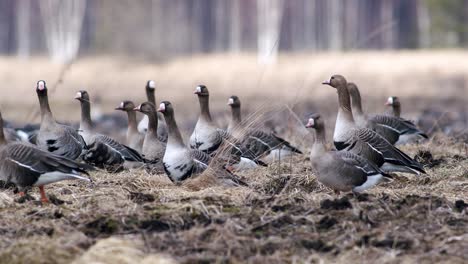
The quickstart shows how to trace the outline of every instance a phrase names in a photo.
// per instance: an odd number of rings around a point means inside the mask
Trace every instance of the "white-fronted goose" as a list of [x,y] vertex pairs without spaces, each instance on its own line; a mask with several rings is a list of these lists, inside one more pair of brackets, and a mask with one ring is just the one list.
[[[122,162],[122,161],[135,162],[143,162],[141,155],[135,150],[125,145],[121,144],[113,139],[105,135],[99,134],[94,131],[94,125],[91,119],[91,107],[89,94],[86,91],[82,90],[76,93],[75,99],[80,101],[81,107],[80,133],[83,137],[86,143],[93,149],[91,146],[95,146],[99,152],[104,151],[96,156],[94,155],[89,157],[88,161],[97,166],[101,167],[109,165],[113,166]],[[103,156],[108,156],[110,159],[102,159]],[[93,160],[92,157],[96,157],[100,160]],[[117,157],[121,157],[121,159],[115,158]]]
[[237,130],[240,128],[241,120],[242,120],[241,115],[241,104],[240,99],[236,96],[234,95],[228,98],[228,104],[231,108],[231,119],[228,124],[227,131],[232,134]]
[[147,165],[152,164],[149,166],[150,172],[155,173],[163,172],[163,164],[162,160],[164,156],[166,145],[158,135],[158,122],[157,113],[154,105],[150,102],[146,102],[133,109],[136,111],[138,111],[148,116],[148,128],[144,140],[142,150],[142,154],[144,158]]
[[[193,176],[201,173],[207,169],[211,161],[211,157],[207,154],[199,150],[186,148],[176,122],[174,115],[174,110],[172,104],[167,101],[162,101],[157,112],[163,113],[168,129],[168,140],[163,160],[164,169],[169,178],[174,182],[179,182]],[[229,185],[247,185],[223,168],[212,168],[215,169],[216,177],[222,180],[224,183],[229,182]]]
[[248,158],[257,162],[261,159],[270,162],[292,155],[293,153],[302,154],[301,151],[293,146],[287,141],[277,136],[273,133],[268,133],[264,131],[260,130],[247,129],[247,131],[242,131],[240,125],[242,121],[241,114],[241,102],[238,96],[233,95],[228,100],[228,106],[230,104],[232,116],[228,128],[228,132],[236,137],[240,137],[241,142],[239,151],[243,152],[243,156]]
[[141,153],[142,151],[143,142],[145,137],[145,135],[139,132],[137,128],[137,123],[136,114],[134,110],[135,106],[133,102],[128,100],[126,101],[122,101],[118,107],[114,109],[126,112],[128,117],[128,127],[126,137],[127,142],[126,143],[128,146],[136,150]]
[[[48,202],[44,189],[44,185],[64,180],[79,179],[89,181],[87,177],[81,175],[86,174],[86,170],[92,167],[78,163],[70,159],[47,152],[39,149],[29,143],[13,142],[8,143],[5,138],[3,130],[0,130],[0,179],[4,181],[13,183],[19,188],[21,196],[25,195],[28,187],[35,186],[39,187],[42,202]],[[3,121],[0,114],[0,128],[3,128]]]
[[387,115],[398,117],[401,117],[401,104],[399,98],[395,96],[389,96],[385,104],[389,108],[386,112]]
[[347,81],[342,75],[333,75],[330,80],[323,83],[337,89],[339,102],[339,106],[333,138],[336,149],[349,151],[364,157],[379,166],[382,170],[387,172],[392,171],[406,172],[416,174],[425,173],[422,167],[422,165],[412,159],[375,132],[366,128],[358,128],[355,123],[352,112],[349,93],[347,87]]
[[[146,97],[147,95],[147,101],[151,102],[155,107],[156,105],[155,90],[156,88],[155,81],[151,80],[148,80],[145,87]],[[156,113],[158,118],[158,134],[159,138],[164,140],[164,142],[166,142],[168,137],[167,128],[165,121],[162,114],[160,113]],[[144,115],[143,119],[139,122],[138,127],[138,131],[143,134],[147,132],[146,131],[148,127],[148,116]]]
[[358,87],[353,83],[348,83],[347,85],[351,100],[351,105],[354,118],[358,127],[366,127],[376,132],[392,144],[394,144],[401,139],[406,138],[410,135],[416,135],[422,138],[429,138],[423,132],[418,129],[414,123],[409,120],[403,119],[399,117],[384,115],[378,115],[368,116],[363,112],[360,93]]
[[317,115],[312,115],[309,119],[305,127],[315,129],[316,135],[315,141],[312,147],[310,158],[313,166],[317,172],[317,178],[319,182],[332,189],[336,192],[345,191],[361,192],[370,188],[383,181],[384,177],[391,177],[379,169],[375,164],[360,156],[348,151],[329,151],[326,146],[325,131],[324,121]]
[[214,123],[211,116],[209,108],[209,92],[205,85],[200,85],[196,87],[194,92],[198,97],[200,108],[200,115],[193,132],[190,138],[190,147],[193,149],[197,149],[204,152],[209,154],[217,150],[221,144],[223,140],[222,134],[220,134],[220,130],[218,128]]
[[74,128],[57,123],[54,118],[50,109],[48,99],[48,90],[45,81],[41,80],[37,82],[36,91],[39,99],[41,114],[41,123],[39,131],[36,138],[36,143],[39,148],[53,153],[57,155],[66,157],[72,159],[77,159],[86,147],[85,141],[83,139]]

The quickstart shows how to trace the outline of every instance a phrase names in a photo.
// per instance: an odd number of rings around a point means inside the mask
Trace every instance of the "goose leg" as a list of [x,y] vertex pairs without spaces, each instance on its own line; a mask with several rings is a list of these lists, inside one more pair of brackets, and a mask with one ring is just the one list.
[[49,203],[49,201],[46,195],[44,190],[44,186],[39,186],[41,197],[41,202],[44,203]]

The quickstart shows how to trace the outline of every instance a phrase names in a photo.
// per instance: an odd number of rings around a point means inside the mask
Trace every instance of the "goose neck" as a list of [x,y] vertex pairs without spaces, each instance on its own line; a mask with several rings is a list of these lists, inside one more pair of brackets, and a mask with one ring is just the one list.
[[212,121],[212,120],[209,107],[209,96],[199,96],[199,101],[201,112],[201,118],[202,118],[208,121]]

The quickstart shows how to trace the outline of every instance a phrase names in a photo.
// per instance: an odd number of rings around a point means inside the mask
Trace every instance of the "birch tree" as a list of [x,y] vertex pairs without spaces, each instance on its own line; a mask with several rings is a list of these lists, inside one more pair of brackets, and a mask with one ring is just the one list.
[[81,33],[81,29],[86,7],[86,0],[40,0],[40,9],[45,32],[45,36],[50,57],[56,62],[65,63],[72,61],[76,57],[78,53]]
[[270,64],[276,62],[278,54],[280,29],[281,25],[283,10],[283,0],[257,0],[257,17],[258,37],[257,35],[258,62],[262,64]]

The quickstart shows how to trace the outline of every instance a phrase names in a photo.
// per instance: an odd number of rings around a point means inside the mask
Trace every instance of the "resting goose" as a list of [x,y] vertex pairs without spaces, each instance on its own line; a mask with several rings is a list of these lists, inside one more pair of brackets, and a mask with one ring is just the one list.
[[[90,149],[97,151],[96,153],[89,153],[89,157],[87,161],[101,167],[110,165],[114,166],[123,163],[124,161],[133,162],[143,162],[141,155],[135,150],[116,141],[108,136],[96,133],[94,129],[94,125],[91,119],[91,107],[89,95],[86,91],[82,90],[76,93],[75,99],[81,102],[81,110],[80,133],[83,137],[85,141],[90,147]],[[103,156],[109,157],[103,160]],[[94,149],[90,146],[96,147]]]
[[[156,105],[155,91],[156,87],[155,82],[152,80],[148,80],[146,84],[145,88],[147,99],[147,101],[151,102],[155,107]],[[162,114],[160,113],[156,113],[158,118],[159,123],[158,128],[158,136],[166,142],[168,136],[167,131],[167,127]],[[144,115],[143,119],[139,122],[138,127],[138,131],[143,134],[147,132],[146,131],[148,127],[148,116]]]
[[423,132],[419,130],[413,122],[399,117],[384,115],[374,115],[370,117],[363,113],[362,109],[360,92],[357,86],[353,83],[348,83],[347,87],[351,98],[351,106],[354,118],[358,127],[366,127],[376,132],[392,144],[399,142],[406,141],[410,137],[429,138]]
[[219,130],[213,121],[210,113],[209,106],[209,92],[205,85],[200,85],[196,87],[194,92],[198,97],[201,112],[199,118],[197,122],[194,130],[190,138],[190,147],[193,149],[197,149],[206,153],[209,154],[217,150],[223,141],[223,137]]
[[143,141],[145,137],[145,135],[138,132],[137,125],[136,114],[134,110],[135,106],[133,102],[131,101],[124,101],[120,103],[120,105],[114,110],[118,110],[126,112],[128,117],[128,127],[126,137],[127,142],[126,142],[128,146],[136,150],[141,153],[142,151]]
[[[28,187],[35,186],[39,187],[41,196],[41,201],[45,203],[49,201],[44,190],[44,185],[64,180],[79,179],[89,181],[87,177],[82,176],[82,174],[87,174],[86,170],[91,169],[91,167],[76,162],[70,159],[47,152],[39,149],[29,143],[13,142],[8,143],[2,130],[0,130],[0,179],[6,182],[14,183],[19,188],[21,197],[25,195]],[[0,127],[3,128],[3,120],[0,112]]]
[[36,143],[39,148],[53,153],[57,155],[66,157],[72,159],[76,159],[81,155],[82,151],[86,148],[86,144],[84,140],[74,128],[57,123],[53,117],[52,113],[49,106],[48,97],[47,93],[48,93],[47,87],[45,81],[41,80],[37,82],[36,90],[40,104],[41,116],[41,125],[36,137]]
[[[173,107],[171,103],[167,101],[162,101],[157,112],[163,113],[168,129],[168,140],[163,160],[164,169],[169,178],[174,182],[180,182],[201,173],[207,169],[211,161],[211,157],[207,154],[199,150],[187,148],[184,143],[182,137],[175,120]],[[224,184],[231,185],[247,185],[223,168],[212,168],[215,169],[216,177],[221,180]]]
[[316,114],[310,117],[305,127],[315,129],[316,135],[315,141],[312,147],[310,158],[313,166],[317,172],[317,178],[319,182],[332,189],[336,192],[345,191],[361,192],[374,186],[385,179],[383,177],[391,177],[379,169],[375,164],[360,156],[348,151],[329,151],[326,146],[325,131],[324,121]]
[[398,97],[394,96],[390,96],[387,100],[385,104],[385,105],[389,107],[389,110],[387,111],[387,115],[398,117],[401,117],[401,104]]
[[149,169],[152,173],[163,172],[162,160],[164,156],[166,145],[163,141],[163,139],[159,138],[157,131],[158,131],[158,122],[157,113],[154,105],[150,102],[146,102],[134,108],[134,111],[138,111],[144,114],[148,117],[148,126],[146,134],[144,140],[142,150],[142,154],[147,164],[152,164]]
[[232,116],[228,126],[227,132],[234,135],[239,138],[241,142],[239,151],[243,152],[243,156],[258,163],[260,159],[264,159],[265,161],[270,162],[280,159],[282,159],[295,153],[298,154],[303,154],[300,150],[293,146],[287,141],[279,137],[272,133],[268,133],[261,130],[247,130],[246,133],[242,133],[241,123],[242,122],[241,113],[241,102],[238,96],[233,95],[228,100],[228,104],[231,108],[231,112]]
[[333,138],[335,146],[337,150],[346,150],[364,157],[379,166],[382,170],[387,172],[394,171],[411,173],[416,174],[425,173],[421,164],[415,161],[372,130],[365,128],[360,128],[356,126],[351,108],[350,97],[348,92],[346,79],[340,75],[333,75],[330,80],[323,83],[337,89],[339,101],[339,106]]

